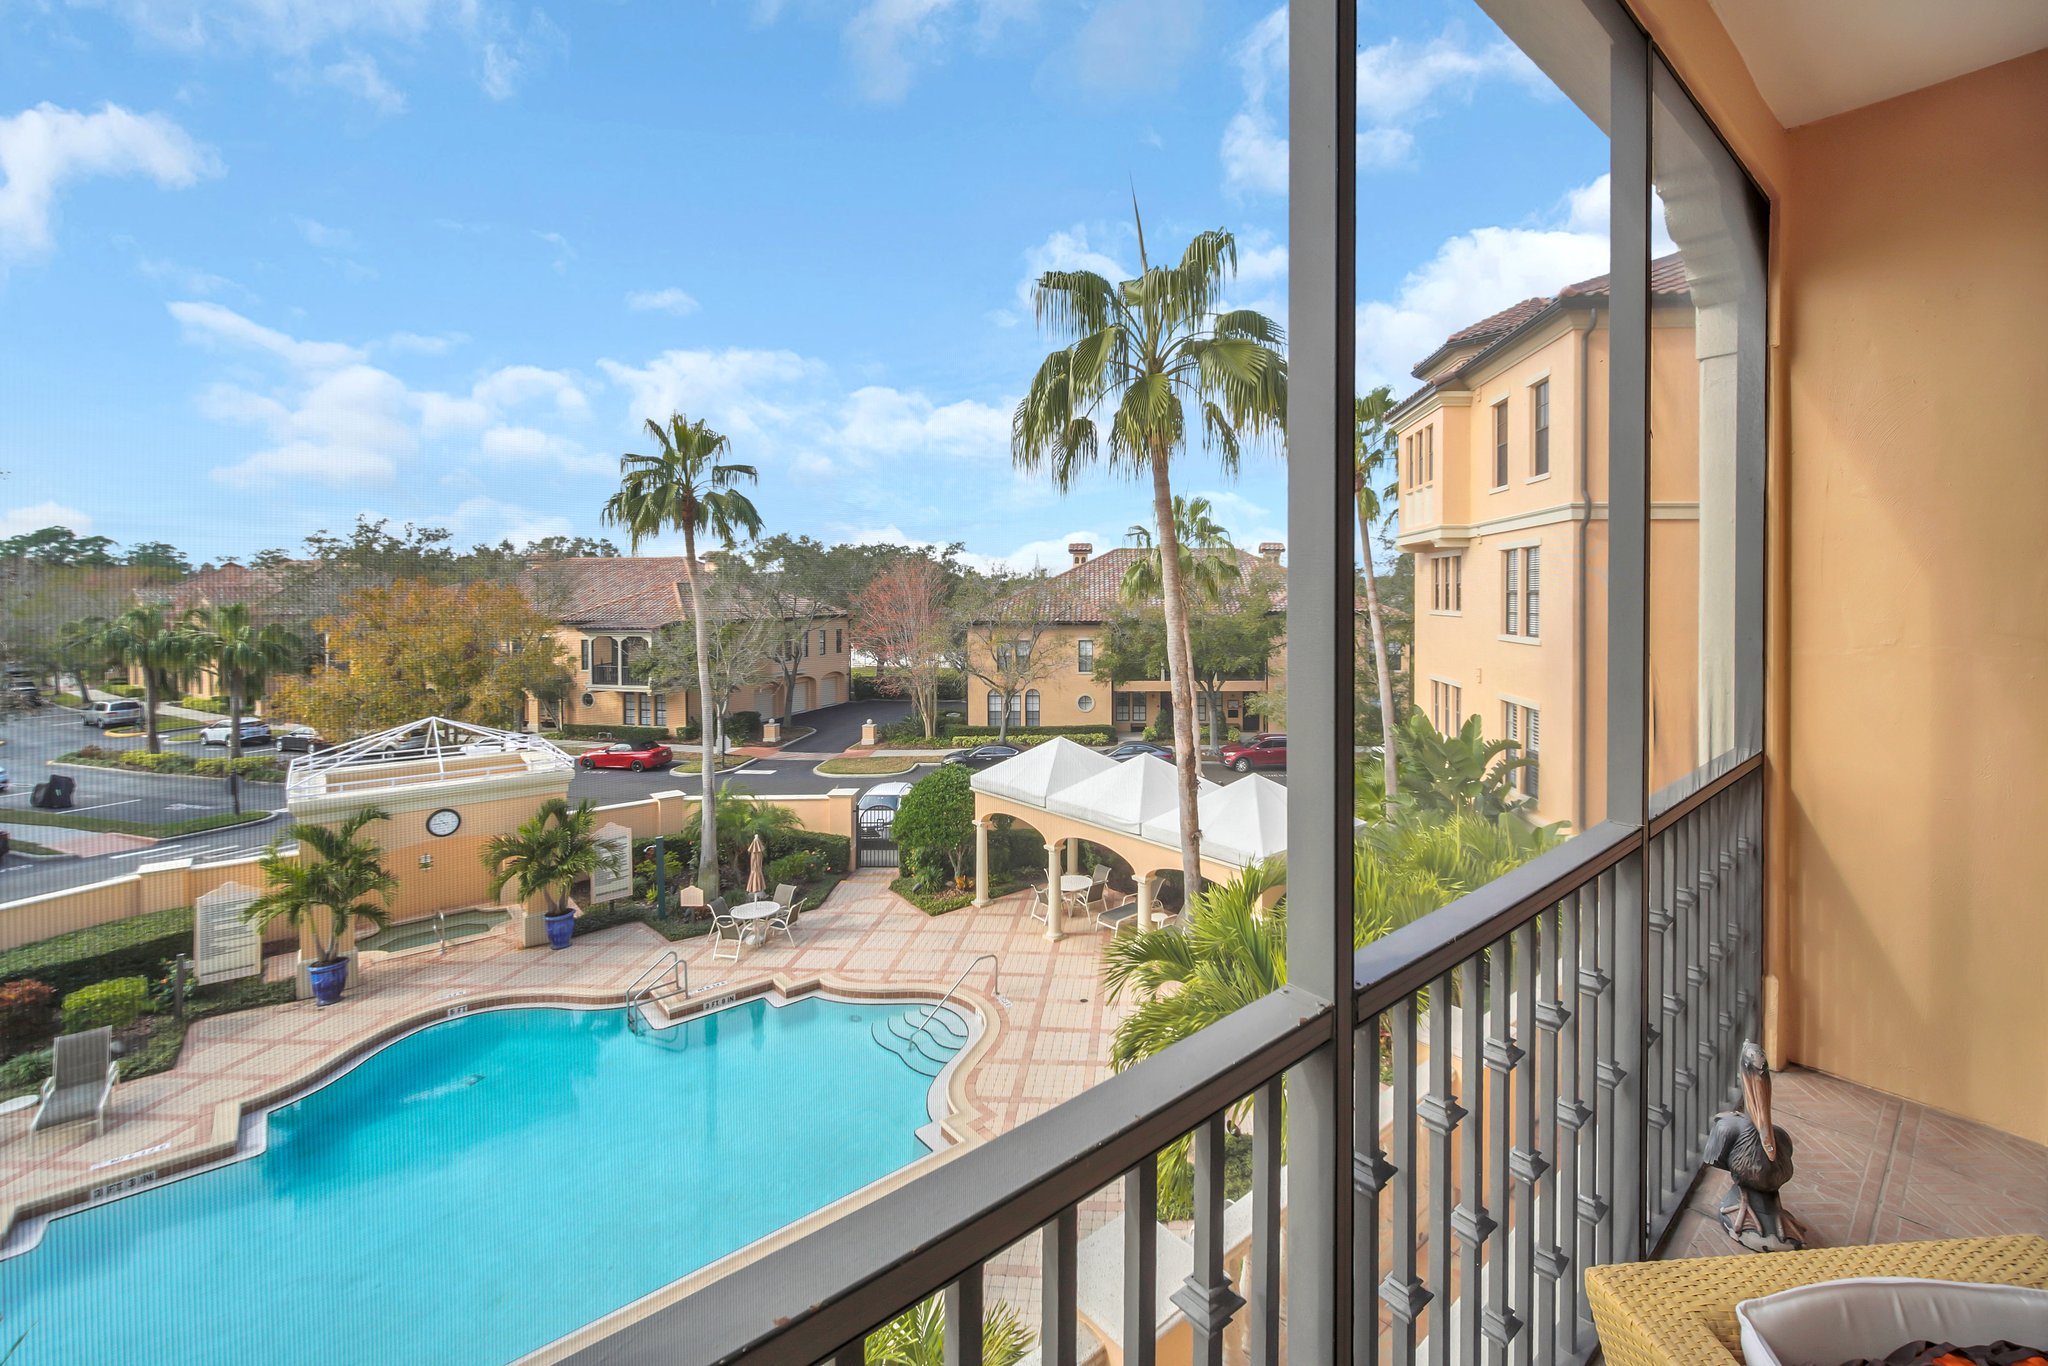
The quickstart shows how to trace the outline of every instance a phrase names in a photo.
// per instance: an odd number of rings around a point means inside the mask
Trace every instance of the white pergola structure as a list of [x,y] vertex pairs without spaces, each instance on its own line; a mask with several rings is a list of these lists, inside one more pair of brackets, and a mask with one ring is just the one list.
[[[976,905],[988,905],[988,832],[995,817],[1008,816],[1037,830],[1046,842],[1048,886],[1047,939],[1062,938],[1057,892],[1062,871],[1079,872],[1080,847],[1083,841],[1104,846],[1129,862],[1137,879],[1139,926],[1151,927],[1154,878],[1180,869],[1178,774],[1172,764],[1150,755],[1119,763],[1063,738],[1055,738],[974,776],[976,840]],[[1204,877],[1221,879],[1257,860],[1285,852],[1286,788],[1255,775],[1225,786],[1201,779],[1197,800]]]
[[431,717],[383,730],[292,761],[286,780],[287,803],[295,804],[327,798],[396,792],[431,784],[574,771],[574,758],[551,742],[531,733],[498,729],[439,717]]

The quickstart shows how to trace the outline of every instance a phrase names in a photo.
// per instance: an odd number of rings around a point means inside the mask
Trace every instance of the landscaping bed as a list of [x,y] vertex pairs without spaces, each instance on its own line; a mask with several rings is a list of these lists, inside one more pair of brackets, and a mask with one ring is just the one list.
[[286,776],[286,767],[273,755],[244,755],[238,759],[222,756],[200,757],[174,752],[151,753],[146,750],[112,750],[89,744],[77,750],[59,755],[52,763],[108,768],[185,776],[226,777],[232,774],[251,782],[282,783]]
[[932,761],[898,756],[857,756],[831,759],[818,765],[816,772],[827,775],[869,775],[905,773]]
[[[907,875],[891,880],[891,890],[932,917],[942,915],[972,904],[975,895],[972,889],[963,891],[950,886],[931,893],[918,890],[913,877]],[[995,875],[989,893],[991,899],[1009,894],[1030,885],[1021,878],[1007,875]]]
[[128,834],[162,839],[266,821],[275,813],[270,811],[220,812],[176,822],[159,823],[28,808],[9,809],[5,813],[4,819],[7,824],[52,826],[87,832]]

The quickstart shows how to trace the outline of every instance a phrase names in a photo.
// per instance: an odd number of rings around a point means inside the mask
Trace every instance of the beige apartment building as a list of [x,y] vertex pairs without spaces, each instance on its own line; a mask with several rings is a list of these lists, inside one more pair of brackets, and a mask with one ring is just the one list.
[[[1132,564],[1148,552],[1135,547],[1117,547],[1096,555],[1092,543],[1076,542],[1067,546],[1072,565],[1043,585],[1050,612],[1031,647],[1044,655],[1047,669],[1008,700],[1010,727],[1109,725],[1119,736],[1141,734],[1171,697],[1165,675],[1113,684],[1097,679],[1098,652],[1105,647],[1116,621],[1128,615],[1160,612],[1158,599],[1125,604],[1120,586]],[[1285,665],[1285,640],[1277,640],[1264,669],[1255,676],[1227,679],[1221,687],[1225,725],[1257,727],[1257,696],[1282,685]],[[969,637],[968,723],[995,726],[1003,718],[1004,700],[999,690],[973,672],[990,668],[987,654],[992,634],[984,624]],[[1250,583],[1258,569],[1278,570],[1285,548],[1281,542],[1265,542],[1257,555],[1235,550],[1243,580]],[[1284,588],[1272,596],[1270,611],[1285,614]],[[1208,726],[1207,699],[1198,697],[1197,721]]]
[[[1538,819],[1587,828],[1605,815],[1608,564],[1607,454],[1608,280],[1603,276],[1523,301],[1454,333],[1412,372],[1424,383],[1390,414],[1400,456],[1398,546],[1415,557],[1414,703],[1446,734],[1476,714],[1487,738],[1512,740],[1537,763],[1516,776]],[[1723,747],[1703,726],[1700,697],[1714,695],[1701,676],[1701,619],[1701,573],[1701,403],[1716,404],[1720,380],[1684,264],[1675,253],[1652,262],[1651,424],[1650,755],[1652,789],[1674,780]]]
[[[590,557],[552,561],[530,575],[525,587],[537,606],[560,623],[555,632],[574,679],[564,700],[529,699],[527,723],[544,729],[564,725],[651,727],[678,731],[703,714],[694,687],[663,692],[635,680],[634,659],[651,646],[657,631],[689,621],[689,591],[682,557]],[[797,651],[789,711],[802,712],[850,700],[850,643],[846,609],[820,604],[799,618],[789,617],[786,635]],[[770,647],[729,695],[727,712],[757,711],[765,721],[784,714],[785,673]]]

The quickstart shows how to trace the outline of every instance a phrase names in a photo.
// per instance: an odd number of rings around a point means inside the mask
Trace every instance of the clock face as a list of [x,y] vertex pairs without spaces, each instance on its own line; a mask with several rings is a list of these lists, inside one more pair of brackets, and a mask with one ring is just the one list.
[[426,826],[428,832],[436,836],[446,836],[452,834],[459,828],[461,821],[460,812],[450,808],[435,810],[427,819]]

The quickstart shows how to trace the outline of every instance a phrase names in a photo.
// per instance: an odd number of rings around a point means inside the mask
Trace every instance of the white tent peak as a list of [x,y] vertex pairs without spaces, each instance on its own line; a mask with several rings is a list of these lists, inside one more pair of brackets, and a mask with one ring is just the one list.
[[1045,808],[1050,795],[1118,766],[1114,760],[1063,737],[1055,737],[976,774],[971,781],[972,790]]
[[[1159,818],[1172,827],[1168,842],[1178,842],[1179,778],[1174,765],[1155,755],[1141,755],[1051,794],[1045,805],[1049,810],[1095,824],[1141,836],[1147,823]],[[1215,790],[1218,785],[1206,779],[1198,779],[1198,794]]]
[[1204,856],[1241,867],[1285,852],[1287,844],[1287,788],[1255,773],[1202,796],[1198,805]]

